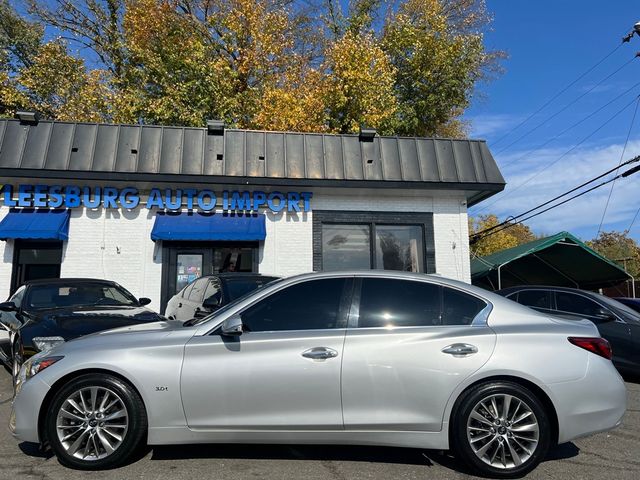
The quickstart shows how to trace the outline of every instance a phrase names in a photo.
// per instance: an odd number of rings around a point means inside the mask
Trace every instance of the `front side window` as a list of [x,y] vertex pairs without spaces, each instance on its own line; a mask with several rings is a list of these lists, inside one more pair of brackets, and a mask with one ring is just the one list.
[[334,279],[321,279],[308,281],[287,287],[273,294],[253,305],[243,312],[241,316],[244,329],[248,332],[321,329],[333,329],[342,327],[339,315],[341,301],[346,280],[344,277]]
[[556,292],[556,300],[557,310],[564,312],[587,316],[595,316],[599,314],[602,307],[594,301],[580,295],[566,292]]
[[424,282],[379,278],[364,278],[361,289],[358,327],[362,328],[383,327],[390,328],[412,326],[429,326],[440,325],[441,301],[440,286]]

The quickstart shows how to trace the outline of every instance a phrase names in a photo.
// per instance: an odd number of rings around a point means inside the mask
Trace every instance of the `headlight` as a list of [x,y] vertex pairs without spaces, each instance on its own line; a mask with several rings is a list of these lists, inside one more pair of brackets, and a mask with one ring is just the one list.
[[63,356],[55,356],[45,357],[47,356],[40,358],[32,358],[26,361],[23,366],[25,375],[25,379],[27,380],[34,376],[38,373],[64,358]]
[[52,349],[56,346],[60,344],[65,342],[65,338],[58,336],[52,336],[48,337],[34,337],[32,340],[37,349],[42,352],[46,352]]

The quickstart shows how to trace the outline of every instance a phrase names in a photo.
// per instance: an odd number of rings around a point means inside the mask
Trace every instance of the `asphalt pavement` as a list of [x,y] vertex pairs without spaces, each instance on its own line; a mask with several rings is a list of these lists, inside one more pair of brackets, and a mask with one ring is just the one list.
[[[131,464],[115,470],[92,472],[74,471],[61,466],[55,458],[41,453],[36,444],[20,443],[13,438],[7,428],[12,392],[9,373],[0,368],[0,480],[146,479],[196,480],[213,479],[325,480],[390,479],[446,479],[471,478],[453,458],[444,452],[412,449],[340,446],[331,447],[321,446],[201,445],[171,446],[150,448]],[[533,479],[640,479],[640,384],[628,382],[628,410],[621,427],[611,432],[600,434],[556,447],[539,467],[526,477]]]

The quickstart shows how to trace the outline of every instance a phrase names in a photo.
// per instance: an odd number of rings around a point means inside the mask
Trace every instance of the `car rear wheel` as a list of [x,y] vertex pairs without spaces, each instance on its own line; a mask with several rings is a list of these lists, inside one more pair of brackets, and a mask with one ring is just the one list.
[[551,430],[548,416],[543,404],[531,391],[518,384],[507,382],[496,382],[476,386],[461,398],[453,415],[452,446],[456,455],[476,472],[484,475],[501,478],[510,478],[522,476],[535,468],[545,458],[551,442]]
[[131,386],[114,376],[98,374],[88,374],[73,379],[58,391],[53,398],[46,420],[46,435],[52,449],[61,463],[72,468],[87,469],[104,469],[117,467],[126,462],[140,447],[147,429],[146,411],[139,395]]

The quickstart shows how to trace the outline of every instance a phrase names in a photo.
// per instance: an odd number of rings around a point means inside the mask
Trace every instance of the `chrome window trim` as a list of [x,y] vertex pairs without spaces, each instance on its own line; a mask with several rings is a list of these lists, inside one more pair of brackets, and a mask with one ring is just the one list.
[[[561,293],[572,295],[575,295],[586,299],[591,301],[604,308],[611,313],[616,317],[615,322],[624,324],[628,323],[621,319],[619,315],[608,307],[597,300],[579,292],[567,292],[562,290],[550,289],[550,291],[553,291],[555,296],[556,294]],[[555,311],[557,312],[584,317],[588,317],[585,319],[589,320],[588,316],[589,318],[594,316],[572,312],[568,312],[557,308],[557,297],[554,305],[556,306]]]

